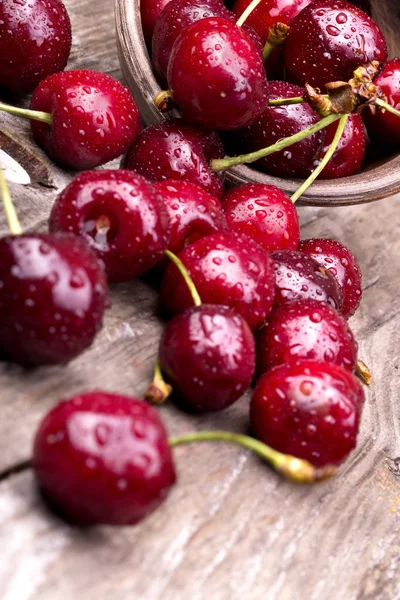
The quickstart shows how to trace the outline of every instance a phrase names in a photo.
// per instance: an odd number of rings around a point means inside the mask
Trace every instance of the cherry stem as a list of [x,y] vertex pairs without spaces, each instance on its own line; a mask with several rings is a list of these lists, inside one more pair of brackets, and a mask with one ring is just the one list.
[[357,360],[356,370],[356,374],[359,379],[365,384],[369,386],[371,384],[372,380],[372,374],[370,369],[366,363],[361,360]]
[[193,281],[188,272],[185,266],[181,260],[174,254],[170,251],[166,249],[165,255],[173,262],[180,272],[188,288],[195,306],[199,306],[202,304],[201,299]]
[[52,116],[50,113],[39,111],[30,110],[12,106],[0,102],[0,111],[6,112],[10,114],[28,119],[35,120],[51,125],[52,123]]
[[391,113],[397,116],[398,117],[400,117],[400,111],[399,111],[386,102],[379,98],[376,98],[374,102],[376,106],[380,107],[381,109],[386,110]]
[[252,0],[252,1],[241,15],[237,21],[236,24],[237,26],[241,27],[244,23],[248,17],[258,5],[261,1],[262,0]]
[[251,163],[261,159],[269,155],[282,150],[308,137],[326,127],[339,119],[342,115],[332,114],[325,117],[313,125],[293,135],[283,139],[268,147],[257,151],[246,154],[233,157],[226,157],[222,159],[213,159],[210,163],[210,167],[213,172],[217,172],[224,171],[234,166],[244,164]]
[[171,438],[168,443],[172,447],[188,443],[196,442],[209,441],[230,442],[251,450],[264,460],[273,466],[276,471],[293,481],[300,483],[313,483],[327,479],[336,473],[337,467],[329,465],[321,468],[317,468],[307,461],[288,455],[283,454],[277,451],[263,443],[249,436],[226,431],[216,431],[202,431]]
[[22,233],[22,229],[14,207],[7,183],[4,172],[3,168],[0,164],[0,192],[7,221],[10,232],[13,235],[18,235]]
[[[297,104],[302,103],[306,103],[306,100],[301,96],[298,97],[286,98],[271,100],[270,99],[268,105],[271,106],[281,106]],[[323,96],[328,98],[328,94]]]
[[154,99],[154,103],[157,109],[162,113],[170,111],[174,108],[174,102],[173,95],[172,91],[168,89],[169,90],[162,90],[156,95]]
[[300,197],[306,191],[319,175],[323,170],[329,161],[332,157],[338,145],[343,134],[344,129],[348,118],[348,114],[343,114],[340,118],[338,126],[334,137],[327,151],[317,167],[313,171],[311,174],[296,191],[291,197],[292,202],[295,203]]
[[153,381],[146,391],[144,395],[144,399],[155,404],[162,404],[169,397],[173,390],[172,386],[166,383],[163,377],[160,366],[159,359],[157,358],[153,377]]
[[275,46],[272,44],[267,40],[264,46],[263,53],[263,59],[264,63],[266,62]]

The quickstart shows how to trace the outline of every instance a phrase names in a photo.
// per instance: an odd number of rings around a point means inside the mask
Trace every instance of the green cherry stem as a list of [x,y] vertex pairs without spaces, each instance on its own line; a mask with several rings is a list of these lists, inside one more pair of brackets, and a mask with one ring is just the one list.
[[343,134],[344,129],[348,118],[348,114],[343,114],[340,118],[338,126],[334,137],[329,147],[329,148],[317,167],[313,171],[311,174],[296,191],[291,197],[292,202],[295,203],[300,197],[306,191],[319,175],[323,170],[329,161],[332,157],[338,145]]
[[329,465],[321,468],[317,468],[307,461],[288,455],[283,454],[277,451],[263,443],[249,436],[231,432],[214,430],[216,431],[201,431],[171,438],[168,444],[173,447],[189,443],[206,441],[229,442],[251,450],[268,463],[278,472],[293,481],[300,483],[313,483],[327,479],[336,473],[337,467]]
[[236,25],[240,27],[242,26],[248,17],[258,5],[261,1],[262,0],[252,0],[252,1],[241,15],[237,21],[236,20]]
[[268,147],[251,153],[230,157],[226,157],[222,159],[215,159],[211,160],[210,165],[212,171],[217,172],[224,171],[234,166],[238,165],[251,163],[263,158],[271,154],[282,150],[308,137],[326,127],[339,119],[341,115],[332,114],[325,117],[313,125],[293,135],[283,139]]
[[376,106],[393,114],[397,116],[398,117],[400,117],[400,111],[399,111],[386,102],[380,99],[381,98],[376,98],[374,102]]
[[[302,103],[306,103],[306,100],[301,96],[298,97],[286,98],[271,100],[270,99],[268,105],[271,106],[281,106],[297,104]],[[328,95],[323,96],[328,98]]]
[[372,380],[372,374],[370,369],[367,364],[363,361],[362,360],[358,360],[356,366],[356,371],[355,371],[357,376],[364,384],[369,386],[371,384]]
[[9,229],[12,235],[18,235],[22,233],[22,229],[13,204],[3,169],[0,164],[0,192],[4,209],[6,216]]
[[35,120],[51,125],[52,123],[52,115],[49,113],[20,108],[16,107],[0,102],[0,111],[6,112],[10,114],[28,119]]
[[193,302],[194,306],[199,306],[202,304],[201,299],[198,293],[193,281],[188,272],[185,266],[179,258],[169,250],[165,250],[165,255],[173,262],[180,272],[190,292]]

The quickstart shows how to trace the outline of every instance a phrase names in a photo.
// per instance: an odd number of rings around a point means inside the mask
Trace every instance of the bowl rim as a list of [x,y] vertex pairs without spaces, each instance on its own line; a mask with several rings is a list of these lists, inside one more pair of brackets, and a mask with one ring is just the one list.
[[[142,118],[146,125],[158,123],[172,116],[179,116],[176,111],[171,111],[167,116],[161,113],[154,104],[153,99],[161,88],[153,73],[151,62],[143,36],[140,13],[140,0],[115,0],[115,14],[118,52],[122,72],[137,102]],[[339,179],[316,180],[296,203],[300,205],[317,206],[341,206],[368,203],[400,193],[400,151],[383,162],[360,173]],[[238,185],[252,182],[277,186],[290,195],[298,188],[303,180],[284,178],[270,175],[241,164],[226,171],[226,179],[229,186]]]

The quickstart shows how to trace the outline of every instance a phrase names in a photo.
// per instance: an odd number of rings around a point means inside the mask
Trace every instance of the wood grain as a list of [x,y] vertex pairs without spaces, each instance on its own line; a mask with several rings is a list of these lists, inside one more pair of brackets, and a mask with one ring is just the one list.
[[[138,527],[73,529],[50,513],[38,495],[31,471],[12,475],[0,482],[0,599],[5,600],[107,600],[112,596],[120,600],[306,600],[399,600],[400,592],[398,539],[400,531],[400,478],[385,456],[400,457],[399,385],[400,349],[400,195],[374,204],[356,207],[300,209],[302,237],[331,236],[349,245],[358,258],[364,275],[364,301],[351,323],[360,343],[360,356],[372,367],[374,382],[367,395],[358,447],[335,480],[313,487],[295,486],[281,479],[248,452],[225,445],[204,444],[175,450],[180,480],[164,506]],[[90,350],[66,367],[26,370],[0,362],[0,472],[29,457],[35,428],[42,415],[61,398],[93,387],[141,395],[149,381],[162,325],[156,315],[156,291],[143,281],[139,280],[112,288],[112,307],[105,318],[105,327]],[[91,66],[120,77],[112,21],[112,3],[108,0],[66,0],[74,26],[74,50],[70,67]],[[56,194],[73,175],[46,163],[55,188],[42,185],[40,178],[28,187],[10,185],[24,228],[43,231]],[[223,413],[198,417],[182,413],[171,404],[159,408],[171,434],[214,427],[246,432],[248,395]],[[22,139],[44,161],[48,160],[33,146],[27,123],[0,115],[0,129]],[[6,231],[4,217],[0,215],[0,235]]]

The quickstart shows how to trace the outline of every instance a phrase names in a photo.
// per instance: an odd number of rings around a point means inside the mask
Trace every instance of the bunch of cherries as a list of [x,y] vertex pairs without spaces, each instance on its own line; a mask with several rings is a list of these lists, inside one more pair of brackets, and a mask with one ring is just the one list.
[[[108,75],[88,70],[62,72],[70,51],[71,33],[67,12],[60,0],[5,0],[0,7],[0,56],[8,69],[0,72],[0,84],[16,95],[33,90],[30,111],[0,103],[0,109],[31,119],[34,138],[53,160],[81,171],[57,198],[50,216],[48,234],[23,234],[0,167],[0,187],[11,234],[0,239],[0,352],[5,359],[31,365],[67,363],[89,347],[101,326],[107,303],[107,282],[122,282],[149,272],[160,279],[160,304],[170,315],[160,342],[154,377],[145,398],[155,403],[163,402],[171,391],[184,408],[198,412],[222,410],[236,401],[254,384],[249,417],[254,438],[224,431],[201,432],[169,439],[155,408],[140,399],[93,391],[60,403],[45,417],[36,433],[32,464],[42,492],[63,515],[77,524],[126,524],[138,522],[160,504],[177,479],[170,447],[195,441],[230,441],[251,449],[292,480],[315,481],[331,476],[355,446],[364,398],[363,387],[355,375],[365,371],[357,358],[357,344],[346,320],[355,313],[361,298],[361,274],[354,256],[342,243],[327,239],[301,240],[295,201],[322,171],[334,177],[351,173],[360,165],[366,145],[362,117],[352,111],[368,102],[363,112],[371,139],[399,141],[400,59],[388,60],[383,36],[367,14],[341,0],[291,1],[262,0],[245,21],[240,15],[249,3],[238,0],[232,13],[216,0],[156,0],[143,3],[143,24],[157,73],[171,88],[156,103],[180,105],[183,117],[141,130],[138,109],[128,90]],[[309,178],[291,198],[274,186],[253,183],[225,191],[223,171],[232,164],[251,160],[270,172]],[[214,130],[229,131],[228,147],[240,140],[251,154],[226,159],[221,135]],[[125,153],[121,169],[93,169]],[[314,87],[342,79],[325,97]],[[287,74],[289,81],[267,81],[266,71]],[[35,38],[35,21],[43,25],[41,45]],[[355,39],[361,35],[365,45],[360,50]],[[352,110],[341,113],[345,99]]]

